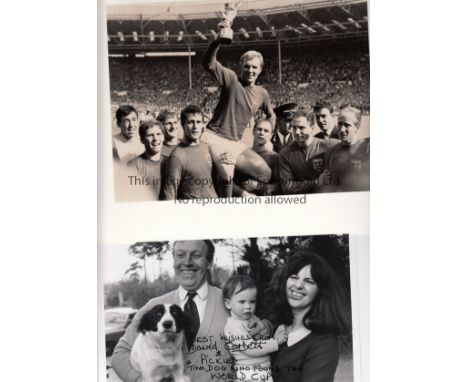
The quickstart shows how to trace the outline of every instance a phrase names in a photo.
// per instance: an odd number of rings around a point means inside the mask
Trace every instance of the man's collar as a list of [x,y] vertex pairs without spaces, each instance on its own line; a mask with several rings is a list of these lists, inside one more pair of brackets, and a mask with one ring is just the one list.
[[359,139],[356,142],[350,145],[344,145],[342,141],[340,144],[340,146],[343,148],[341,149],[347,150],[354,151],[358,150],[361,144],[362,142],[363,144],[363,140]]
[[149,155],[146,151],[140,156],[143,158],[147,160],[155,162],[159,162],[161,159],[161,152],[159,152],[159,155],[156,160],[154,157],[154,156]]
[[[199,297],[203,300],[207,299],[208,293],[208,284],[206,281],[196,292]],[[186,289],[181,286],[179,286],[178,291],[179,297],[181,301],[183,301],[187,298],[188,292]]]
[[175,144],[168,144],[166,140],[165,142],[164,140],[163,145],[170,147],[173,147],[178,145],[181,141],[181,140],[177,138],[177,140]]

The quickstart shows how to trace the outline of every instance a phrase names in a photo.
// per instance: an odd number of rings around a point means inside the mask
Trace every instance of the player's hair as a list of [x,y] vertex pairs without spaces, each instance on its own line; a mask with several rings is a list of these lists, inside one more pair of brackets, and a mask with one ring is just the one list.
[[[209,263],[212,263],[213,261],[215,249],[213,242],[210,240],[198,240],[196,241],[201,241],[206,244],[207,249],[206,258]],[[177,241],[178,242],[183,242],[180,240],[176,241],[174,241],[173,246],[173,252],[175,255],[175,249]]]
[[183,109],[182,109],[180,117],[181,123],[183,125],[185,125],[187,118],[188,115],[191,114],[201,114],[203,117],[203,110],[199,107],[195,105],[188,105]]
[[265,118],[259,118],[255,120],[255,122],[253,130],[255,130],[259,124],[263,122],[267,122],[270,126],[271,131],[273,134],[273,127],[270,121],[271,120],[269,120]]
[[162,132],[162,125],[159,121],[149,120],[150,121],[145,121],[140,123],[138,132],[140,137],[140,140],[143,140],[145,137],[147,130],[154,127],[155,126],[159,127],[161,130]]
[[133,106],[129,105],[122,105],[117,109],[116,114],[116,119],[118,124],[121,122],[122,118],[123,118],[133,112],[137,115],[138,118],[138,113],[137,111]]
[[166,109],[162,111],[161,112],[157,118],[158,121],[164,124],[168,118],[169,118],[173,117],[178,118],[177,114],[175,111],[171,111],[171,110]]
[[272,306],[272,313],[278,324],[291,325],[294,316],[290,305],[287,298],[286,284],[291,275],[296,275],[303,267],[311,265],[311,276],[318,288],[317,293],[312,301],[310,309],[305,315],[303,319],[303,323],[305,327],[316,333],[336,333],[334,334],[347,333],[350,329],[350,322],[349,311],[343,291],[334,271],[326,261],[318,255],[304,250],[299,250],[291,255],[288,259],[278,275],[272,279],[268,292],[272,295],[276,297]]
[[358,122],[358,125],[360,125],[362,116],[361,110],[355,107],[347,105],[347,106],[342,107],[340,110],[340,114],[343,113],[350,113],[354,115]]
[[310,125],[309,114],[304,110],[300,110],[295,112],[291,121],[297,118],[304,117],[308,122]]
[[223,288],[223,299],[232,299],[233,295],[241,292],[244,290],[252,288],[257,288],[255,283],[253,279],[246,275],[232,275],[226,282]]
[[263,68],[264,62],[263,57],[261,53],[257,51],[251,50],[252,51],[248,51],[243,54],[240,59],[240,64],[242,65],[246,60],[250,60],[254,58],[258,58],[260,62],[260,67]]
[[322,109],[324,108],[327,109],[332,113],[334,112],[334,108],[331,102],[324,100],[318,100],[313,107],[313,112],[318,112]]

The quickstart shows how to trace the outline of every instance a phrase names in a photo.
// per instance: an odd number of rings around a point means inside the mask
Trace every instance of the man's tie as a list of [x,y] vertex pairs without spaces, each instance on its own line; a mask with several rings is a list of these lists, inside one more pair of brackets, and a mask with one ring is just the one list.
[[192,346],[199,329],[200,325],[200,320],[198,311],[194,298],[198,294],[195,292],[188,292],[188,299],[184,307],[184,312],[189,318],[190,322],[190,326],[189,330],[186,330],[185,335],[187,344],[187,348],[190,349]]

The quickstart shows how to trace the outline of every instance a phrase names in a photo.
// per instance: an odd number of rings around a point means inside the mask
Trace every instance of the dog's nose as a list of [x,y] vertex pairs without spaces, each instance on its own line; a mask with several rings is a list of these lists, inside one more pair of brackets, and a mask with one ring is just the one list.
[[164,321],[163,323],[163,327],[166,329],[170,329],[172,326],[172,321]]

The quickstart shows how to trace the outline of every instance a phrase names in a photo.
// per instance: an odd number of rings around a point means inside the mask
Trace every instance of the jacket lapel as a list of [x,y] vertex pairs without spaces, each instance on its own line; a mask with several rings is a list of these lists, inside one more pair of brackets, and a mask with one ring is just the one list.
[[212,322],[215,316],[216,307],[216,303],[215,294],[212,286],[208,285],[208,291],[207,300],[204,313],[204,316],[199,329],[197,336],[201,337],[202,336],[208,336],[209,330],[212,325]]

